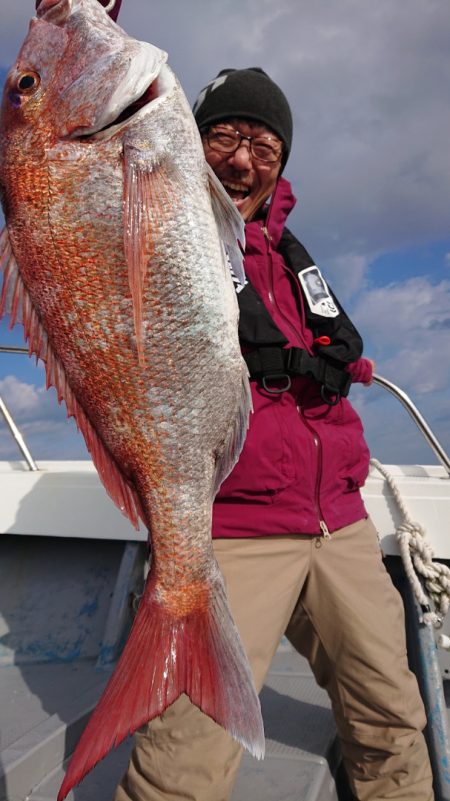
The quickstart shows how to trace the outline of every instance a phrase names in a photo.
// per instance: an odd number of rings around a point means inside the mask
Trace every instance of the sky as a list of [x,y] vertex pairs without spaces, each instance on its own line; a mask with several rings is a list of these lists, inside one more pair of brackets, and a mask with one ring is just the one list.
[[[202,0],[123,0],[119,23],[129,33],[165,49],[191,103],[201,88],[224,67],[262,66],[283,89],[291,104],[294,120],[294,142],[285,174],[299,200],[288,225],[315,259],[365,340],[365,355],[375,360],[377,373],[400,386],[416,404],[446,450],[450,451],[450,84],[450,5],[448,0],[376,0],[223,0],[206,3]],[[12,412],[35,459],[86,458],[87,454],[81,435],[56,402],[54,390],[45,391],[43,369],[27,357],[0,353],[0,395]],[[350,397],[362,418],[372,455],[386,463],[434,463],[436,459],[399,402],[379,387],[354,387]],[[0,80],[13,62],[34,11],[34,0],[20,0],[2,7],[0,37]],[[17,447],[0,418],[0,459],[17,459]],[[0,323],[0,345],[22,344],[22,327],[9,331],[6,320]]]

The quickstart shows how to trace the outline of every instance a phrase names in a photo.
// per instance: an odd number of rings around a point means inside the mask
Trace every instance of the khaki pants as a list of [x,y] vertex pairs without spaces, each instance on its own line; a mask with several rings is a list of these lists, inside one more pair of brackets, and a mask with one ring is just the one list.
[[[256,687],[260,690],[282,635],[286,633],[293,646],[309,660],[317,682],[329,692],[340,738],[343,756],[353,793],[358,800],[433,801],[431,770],[422,730],[426,721],[415,678],[407,666],[402,602],[382,564],[376,531],[368,519],[334,532],[330,541],[301,535],[215,541],[215,552],[225,579],[231,607],[253,670]],[[117,801],[228,801],[241,758],[241,749],[220,727],[203,714],[183,695],[164,714],[136,733],[135,747],[127,770],[114,796]]]

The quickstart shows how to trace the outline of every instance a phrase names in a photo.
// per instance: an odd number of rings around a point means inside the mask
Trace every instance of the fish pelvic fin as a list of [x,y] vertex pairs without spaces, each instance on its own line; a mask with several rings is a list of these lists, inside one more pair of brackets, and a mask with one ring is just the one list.
[[245,222],[210,166],[207,164],[207,170],[212,209],[218,229],[219,234],[230,262],[231,268],[242,287],[245,282],[245,276],[243,264],[243,251],[245,247]]
[[24,338],[28,345],[29,355],[44,361],[46,373],[46,387],[55,386],[59,405],[64,400],[69,417],[74,417],[78,428],[80,429],[99,475],[108,493],[119,508],[129,519],[135,527],[139,529],[138,516],[143,517],[139,499],[133,486],[123,474],[109,451],[105,446],[71,388],[63,365],[53,349],[44,326],[21,277],[11,244],[6,226],[0,235],[0,269],[3,274],[3,281],[0,299],[0,320],[4,314],[10,314],[10,328],[20,321],[23,325]]
[[150,574],[128,641],[112,676],[90,719],[73,755],[58,796],[61,801],[108,752],[138,728],[159,715],[183,693],[203,712],[215,721],[257,758],[264,757],[264,734],[259,700],[254,687],[249,665],[228,606],[222,577],[216,564],[215,573],[208,586],[203,585],[196,590],[197,606],[186,612],[183,608],[189,595],[189,588],[176,589],[170,605],[163,604],[157,583]]

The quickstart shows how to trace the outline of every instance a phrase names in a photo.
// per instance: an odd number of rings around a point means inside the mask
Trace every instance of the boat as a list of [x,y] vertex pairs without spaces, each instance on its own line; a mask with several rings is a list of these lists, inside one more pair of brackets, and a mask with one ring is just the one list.
[[[2,399],[0,409],[20,451],[17,460],[0,462],[0,709],[0,801],[49,801],[56,798],[66,764],[121,651],[141,595],[147,567],[146,531],[135,531],[109,499],[91,461],[44,461],[36,464]],[[450,757],[446,697],[450,699],[450,623],[444,618],[450,541],[450,461],[421,414],[401,389],[377,375],[375,381],[397,397],[415,420],[439,460],[437,465],[382,465],[374,459],[363,493],[366,506],[377,527],[388,568],[403,597],[407,615],[408,648],[412,667],[417,672],[428,715],[427,737],[433,768],[437,801],[450,800]],[[342,767],[334,723],[327,694],[316,685],[307,663],[283,638],[275,656],[261,695],[266,734],[266,758],[261,763],[244,754],[231,801],[349,801],[351,796]],[[69,801],[105,801],[110,798],[127,764],[133,741],[129,738],[103,760],[69,796]],[[428,571],[428,577],[416,575],[411,557],[415,553]],[[442,566],[442,587],[432,569],[436,558]]]

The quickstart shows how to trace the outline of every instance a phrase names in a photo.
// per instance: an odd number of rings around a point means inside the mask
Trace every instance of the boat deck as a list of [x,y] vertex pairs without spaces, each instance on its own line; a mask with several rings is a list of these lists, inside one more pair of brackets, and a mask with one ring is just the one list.
[[[145,568],[145,531],[136,533],[108,499],[91,464],[81,463],[44,463],[38,472],[28,472],[22,463],[0,463],[2,498],[0,506],[0,722],[0,801],[53,801],[61,784],[65,762],[74,748],[124,643],[143,584]],[[266,758],[261,762],[244,755],[231,801],[347,801],[350,797],[341,778],[336,785],[334,777],[339,768],[339,756],[333,719],[326,694],[317,687],[306,662],[283,640],[275,657],[261,697],[267,740]],[[450,480],[442,467],[390,467],[411,515],[421,522],[438,558],[448,558],[448,525],[450,505]],[[374,468],[363,492],[368,511],[376,521],[384,552],[398,560],[394,532],[400,521],[398,505],[383,477]],[[97,766],[71,796],[69,801],[109,801],[127,763],[132,744],[131,737]],[[440,669],[444,677],[450,676],[450,652],[439,651]],[[450,773],[446,785],[440,801],[450,801]],[[448,617],[442,632],[450,636]]]
[[[40,801],[54,801],[63,778],[65,754],[71,751],[107,678],[104,672],[98,672],[92,660],[74,665],[58,664],[1,667],[0,697],[2,745],[0,775],[0,798]],[[318,688],[305,661],[283,641],[275,657],[261,697],[266,733],[266,758],[261,763],[246,754],[242,761],[232,801],[292,801],[337,801],[338,796],[333,776],[339,764],[334,725],[326,693]],[[69,801],[109,801],[127,763],[133,741],[129,738],[103,761],[69,796]]]

